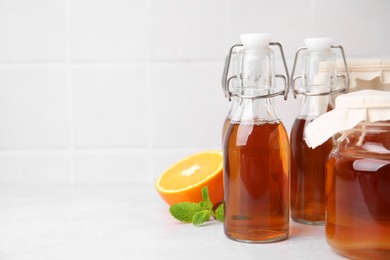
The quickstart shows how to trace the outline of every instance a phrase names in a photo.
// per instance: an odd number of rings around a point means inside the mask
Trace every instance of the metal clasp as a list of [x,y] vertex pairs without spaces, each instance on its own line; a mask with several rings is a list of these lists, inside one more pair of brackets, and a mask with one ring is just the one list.
[[286,100],[289,92],[290,83],[290,79],[289,75],[286,61],[282,46],[279,42],[270,42],[269,46],[276,46],[279,50],[282,58],[285,71],[286,75],[280,74],[275,74],[275,78],[281,78],[284,82],[284,89],[278,92],[265,95],[253,96],[246,96],[231,92],[229,89],[230,83],[233,79],[237,78],[237,75],[235,75],[228,77],[231,60],[234,49],[238,47],[243,47],[243,44],[235,44],[230,48],[228,56],[226,58],[225,63],[222,80],[222,87],[225,95],[231,102],[231,97],[234,96],[242,98],[248,98],[252,99],[261,98],[268,98],[275,97],[280,95],[284,95],[284,100]]
[[349,76],[347,63],[346,58],[343,47],[340,45],[331,45],[330,49],[339,49],[342,55],[343,61],[345,68],[346,74],[336,74],[337,79],[338,78],[342,78],[344,81],[344,88],[335,90],[330,90],[332,91],[318,93],[308,92],[303,92],[296,90],[295,85],[296,80],[302,77],[301,76],[301,75],[294,76],[298,58],[300,52],[307,50],[307,47],[302,47],[298,48],[295,56],[294,63],[291,75],[291,85],[290,87],[293,93],[295,99],[297,94],[300,94],[308,96],[316,96],[331,95],[339,93],[347,93],[349,90],[350,79]]
[[232,94],[229,89],[230,83],[231,80],[238,77],[236,75],[230,76],[228,79],[229,70],[232,56],[233,52],[236,47],[241,47],[244,45],[242,44],[235,44],[231,46],[231,47],[225,61],[225,64],[223,72],[222,81],[222,85],[223,91],[226,97],[231,101],[231,98]]

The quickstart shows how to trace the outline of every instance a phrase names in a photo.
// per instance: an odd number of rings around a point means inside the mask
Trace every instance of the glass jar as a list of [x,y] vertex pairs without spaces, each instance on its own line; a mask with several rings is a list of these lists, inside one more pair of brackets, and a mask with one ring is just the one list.
[[360,123],[352,129],[340,132],[334,137],[334,148],[329,157],[327,164],[326,191],[327,198],[326,207],[326,238],[329,245],[337,252],[347,257],[355,259],[390,259],[390,121],[379,121],[370,123]]

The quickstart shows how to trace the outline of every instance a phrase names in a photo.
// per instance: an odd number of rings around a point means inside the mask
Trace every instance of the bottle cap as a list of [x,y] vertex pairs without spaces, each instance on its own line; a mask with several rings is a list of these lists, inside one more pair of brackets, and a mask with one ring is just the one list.
[[272,38],[272,35],[268,33],[254,33],[252,34],[242,34],[241,33],[240,38],[244,46],[246,51],[259,51],[268,49],[270,43]]
[[335,109],[322,115],[307,125],[305,132],[305,138],[307,145],[313,149],[325,142],[328,138],[341,131],[351,129],[361,122],[373,122],[390,120],[390,91],[366,90],[362,90],[338,96],[335,102]]
[[317,52],[322,52],[327,51],[331,48],[333,40],[332,38],[328,37],[322,37],[320,38],[306,38],[304,41],[308,51]]

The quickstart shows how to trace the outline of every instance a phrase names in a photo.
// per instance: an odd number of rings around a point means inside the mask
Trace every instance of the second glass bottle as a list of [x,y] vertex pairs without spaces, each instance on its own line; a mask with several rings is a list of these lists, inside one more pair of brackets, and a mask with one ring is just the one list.
[[[290,137],[291,145],[291,216],[294,221],[307,224],[324,224],[325,218],[325,176],[326,162],[333,145],[331,138],[319,146],[314,149],[308,147],[305,140],[305,130],[307,125],[312,121],[321,115],[333,109],[332,99],[332,95],[341,92],[346,92],[348,89],[348,75],[340,75],[336,73],[336,55],[332,48],[338,48],[342,51],[345,66],[347,66],[343,49],[341,45],[332,45],[332,38],[309,38],[304,40],[306,46],[297,50],[292,73],[292,78],[294,75],[299,53],[303,50],[302,69],[302,75],[293,78],[292,82],[291,89],[295,96],[298,94],[303,95],[303,105],[300,113],[296,119],[292,128]],[[345,88],[339,88],[337,82],[337,77],[342,77],[346,79]],[[295,82],[297,78],[301,78],[301,87],[296,89]]]

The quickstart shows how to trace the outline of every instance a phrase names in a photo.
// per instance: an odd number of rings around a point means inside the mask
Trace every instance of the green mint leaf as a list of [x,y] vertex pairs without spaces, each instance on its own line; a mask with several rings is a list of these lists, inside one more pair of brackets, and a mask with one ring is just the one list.
[[206,185],[205,187],[203,187],[201,191],[202,195],[203,201],[199,202],[199,205],[204,209],[211,210],[213,208],[213,204],[210,199],[209,197],[208,188]]
[[183,202],[181,203],[175,204],[171,206],[169,210],[172,216],[176,219],[183,222],[189,223],[193,222],[194,215],[198,212],[202,211],[203,209],[200,205],[196,203],[187,202]]
[[205,187],[203,187],[201,191],[203,200],[206,201],[210,201],[209,197],[208,188],[206,185]]
[[213,206],[212,202],[210,200],[208,201],[200,201],[199,204],[200,207],[205,210],[212,210]]
[[224,203],[221,203],[217,208],[215,211],[215,218],[220,221],[223,222],[224,222]]
[[196,226],[200,225],[209,220],[212,212],[209,210],[203,210],[194,214],[192,221],[192,223]]

